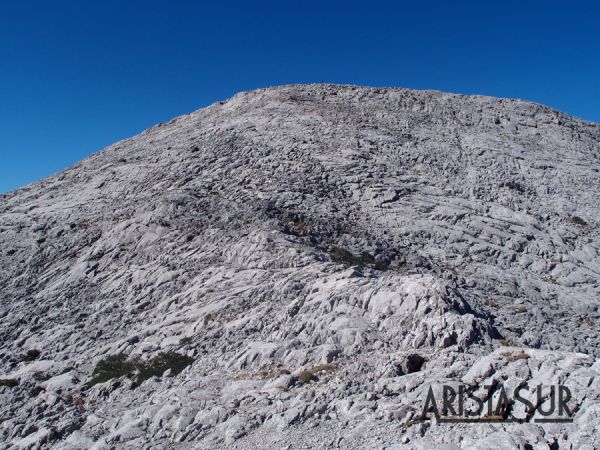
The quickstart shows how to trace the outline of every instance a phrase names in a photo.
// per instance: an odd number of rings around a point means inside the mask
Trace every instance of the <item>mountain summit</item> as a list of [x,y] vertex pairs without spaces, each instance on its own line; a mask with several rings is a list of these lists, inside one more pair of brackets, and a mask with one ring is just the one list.
[[[431,448],[440,443],[466,448],[537,448],[542,445],[576,448],[600,444],[600,332],[600,232],[600,127],[544,106],[523,101],[422,91],[330,85],[293,85],[246,92],[114,144],[58,174],[0,197],[0,448],[272,448],[303,447],[340,448]],[[429,388],[462,384],[476,393],[491,385],[490,399],[503,387],[550,385],[568,386],[573,423],[532,424],[538,413],[523,411],[531,424],[441,423],[421,417]],[[523,405],[509,398],[513,414]],[[552,399],[546,394],[538,403],[547,406]]]

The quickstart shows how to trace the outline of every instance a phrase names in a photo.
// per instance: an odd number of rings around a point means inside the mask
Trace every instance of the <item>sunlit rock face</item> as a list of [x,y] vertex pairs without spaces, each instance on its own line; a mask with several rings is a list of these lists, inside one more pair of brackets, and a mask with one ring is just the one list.
[[[0,448],[283,448],[290,447],[355,448],[431,448],[443,443],[460,448],[584,448],[599,444],[600,266],[600,127],[537,104],[522,101],[411,90],[328,85],[295,85],[243,93],[110,146],[61,173],[0,197]],[[574,423],[550,424],[441,424],[420,418],[428,388],[461,383],[478,392],[486,385],[511,387],[520,383],[569,386]]]

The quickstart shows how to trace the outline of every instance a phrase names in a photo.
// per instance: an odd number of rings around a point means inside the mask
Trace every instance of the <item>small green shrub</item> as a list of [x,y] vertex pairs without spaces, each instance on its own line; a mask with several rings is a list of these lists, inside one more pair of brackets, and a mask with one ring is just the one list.
[[[330,254],[331,258],[336,262],[351,266],[353,265],[357,265],[361,264],[362,259],[357,257],[349,251],[345,249],[336,246]],[[367,260],[369,259],[367,256]]]
[[141,364],[139,371],[139,375],[136,381],[137,386],[141,384],[146,380],[154,376],[160,377],[163,373],[169,369],[171,369],[173,375],[177,375],[193,362],[193,358],[174,352],[168,352],[164,353],[160,353],[145,363]]
[[383,270],[387,269],[387,264],[377,261],[371,254],[364,252],[358,257],[353,254],[349,251],[340,247],[335,247],[330,253],[332,260],[336,262],[341,263],[348,266],[365,265],[373,266],[376,270]]
[[569,219],[570,222],[577,225],[582,226],[586,226],[588,225],[586,221],[585,220],[578,216],[571,216]]
[[101,383],[123,376],[131,376],[136,375],[134,385],[135,388],[148,379],[154,376],[160,376],[169,369],[176,375],[193,362],[193,358],[174,352],[164,352],[159,354],[147,361],[142,361],[138,358],[127,359],[127,355],[120,353],[115,355],[111,355],[99,361],[96,366],[92,374],[90,385]]
[[35,370],[33,373],[32,377],[35,381],[42,382],[47,380],[52,377],[51,376],[51,375],[47,373],[40,370]]
[[40,350],[34,349],[29,349],[23,357],[23,361],[27,361],[28,362],[33,361],[38,358],[41,354]]
[[524,186],[520,183],[515,181],[509,181],[504,183],[504,186],[509,188],[509,189],[517,191],[521,193],[525,191],[525,190]]
[[37,397],[40,393],[44,391],[44,388],[40,386],[34,386],[30,391],[30,396],[33,397]]
[[98,362],[92,374],[93,378],[90,382],[92,386],[99,383],[103,383],[112,379],[131,374],[138,368],[139,364],[138,359],[131,360],[127,360],[127,356],[123,353],[108,356]]
[[6,386],[12,388],[12,387],[16,387],[19,383],[20,382],[16,379],[0,379],[0,386]]

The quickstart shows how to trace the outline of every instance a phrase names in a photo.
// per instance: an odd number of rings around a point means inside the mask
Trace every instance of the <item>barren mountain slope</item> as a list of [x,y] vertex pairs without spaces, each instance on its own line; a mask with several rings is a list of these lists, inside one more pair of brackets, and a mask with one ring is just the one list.
[[[398,448],[431,448],[434,442],[469,448],[503,445],[507,448],[600,445],[600,362],[600,232],[600,128],[543,106],[522,101],[409,90],[306,84],[247,92],[121,141],[56,175],[0,197],[0,447],[109,448],[325,447],[364,448],[396,444]],[[445,383],[465,383],[478,390],[486,385],[565,383],[574,394],[575,424],[443,424],[418,420],[428,387]],[[160,353],[178,352],[185,367],[137,383],[133,374],[89,386],[97,362],[120,353],[149,362]]]

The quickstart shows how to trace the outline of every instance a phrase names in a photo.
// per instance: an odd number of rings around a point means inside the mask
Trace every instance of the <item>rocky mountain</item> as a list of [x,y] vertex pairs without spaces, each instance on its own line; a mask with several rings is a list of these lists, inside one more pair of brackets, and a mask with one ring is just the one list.
[[[574,449],[600,447],[600,231],[600,127],[532,102],[436,92],[332,85],[294,85],[246,92],[114,144],[60,173],[0,197],[0,448],[120,449],[267,448],[468,448]],[[530,394],[540,385],[568,386],[574,423],[535,423],[540,413],[529,409],[526,423],[440,423],[422,418],[428,391],[461,384],[489,399],[505,388],[526,384]],[[553,398],[545,393],[538,403],[548,405]],[[512,412],[522,406],[510,397]]]

